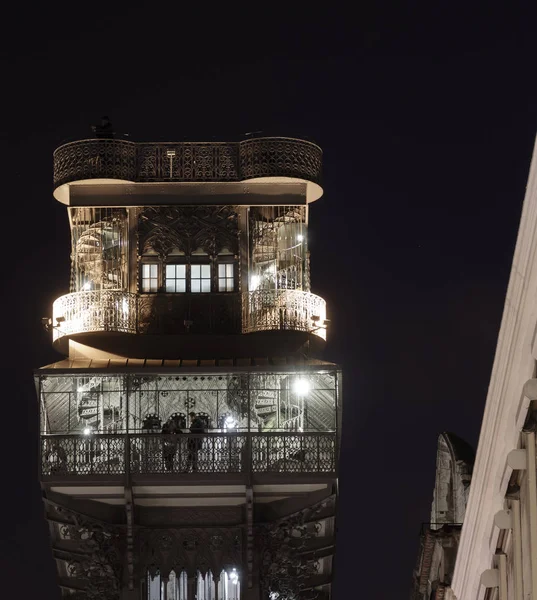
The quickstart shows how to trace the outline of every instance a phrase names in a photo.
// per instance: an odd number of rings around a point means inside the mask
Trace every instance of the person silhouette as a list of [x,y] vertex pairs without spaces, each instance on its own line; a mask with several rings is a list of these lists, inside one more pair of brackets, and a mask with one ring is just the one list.
[[191,421],[190,426],[190,433],[195,435],[189,437],[188,442],[188,466],[192,468],[192,472],[197,472],[198,468],[198,454],[203,442],[201,434],[205,433],[205,425],[202,419],[194,412],[190,412],[189,415]]
[[107,116],[102,116],[100,125],[91,126],[96,138],[114,138],[115,133],[111,122]]

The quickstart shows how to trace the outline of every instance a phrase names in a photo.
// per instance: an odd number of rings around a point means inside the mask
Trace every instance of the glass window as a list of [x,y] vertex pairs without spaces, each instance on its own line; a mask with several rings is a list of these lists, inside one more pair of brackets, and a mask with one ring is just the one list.
[[158,264],[142,264],[142,292],[148,292],[150,293],[157,292],[158,288]]
[[166,275],[165,288],[167,293],[182,293],[186,292],[186,265],[182,264],[178,264],[176,265],[166,265]]
[[218,288],[219,292],[234,292],[234,265],[231,263],[227,263],[225,264],[218,264]]
[[191,265],[191,292],[196,293],[206,293],[211,291],[210,279],[211,277],[210,269],[210,265],[206,264],[202,264],[200,265]]

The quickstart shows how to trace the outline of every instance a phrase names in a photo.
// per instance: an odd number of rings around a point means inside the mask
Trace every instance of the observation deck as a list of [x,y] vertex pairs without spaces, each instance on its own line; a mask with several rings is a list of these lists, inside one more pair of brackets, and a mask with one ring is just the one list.
[[88,139],[71,142],[58,147],[54,153],[54,196],[60,201],[66,203],[65,185],[76,183],[114,183],[183,182],[187,183],[259,181],[281,179],[306,182],[308,189],[308,201],[314,201],[322,195],[321,180],[322,150],[317,144],[302,140],[284,137],[262,137],[236,142],[134,142],[118,139]]
[[[196,295],[196,301],[216,304],[229,303],[228,309],[232,309],[234,303],[242,302],[242,315],[236,314],[237,318],[226,321],[227,333],[247,334],[266,331],[292,331],[309,333],[326,340],[326,303],[322,298],[314,294],[298,290],[258,290],[234,295],[216,294]],[[55,344],[63,338],[85,333],[106,332],[129,334],[145,333],[157,327],[145,318],[146,304],[152,297],[116,290],[106,290],[100,291],[91,290],[71,293],[60,297],[53,303],[53,321],[56,325],[53,330],[53,340]],[[169,295],[153,296],[153,304],[161,301],[172,306],[174,313],[181,314],[181,303],[186,305],[191,301],[191,293],[180,296]],[[178,330],[167,330],[172,333],[188,333],[182,321]]]

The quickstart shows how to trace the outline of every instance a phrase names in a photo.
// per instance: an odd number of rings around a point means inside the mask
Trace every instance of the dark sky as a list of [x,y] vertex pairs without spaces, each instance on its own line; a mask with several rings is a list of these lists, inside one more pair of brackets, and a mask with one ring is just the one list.
[[91,7],[91,12],[71,3],[70,13],[47,2],[42,12],[23,2],[3,19],[2,63],[4,112],[2,133],[4,266],[2,275],[3,353],[2,504],[7,516],[0,528],[0,570],[3,588],[23,586],[22,598],[58,599],[39,491],[37,467],[37,411],[31,370],[58,359],[39,323],[56,297],[68,292],[70,243],[66,209],[52,198],[52,152],[64,140],[85,137],[103,114],[109,115],[116,128],[136,140],[237,140],[246,132],[261,130],[268,135],[301,136],[317,142],[324,150],[324,197],[311,207],[312,290],[327,299],[332,324],[325,358],[342,364],[345,374],[336,599],[349,598],[386,599],[407,597],[418,546],[420,523],[428,520],[434,480],[436,440],[440,431],[451,430],[476,445],[486,396],[537,123],[537,17],[535,3],[399,2],[365,2],[320,13],[313,3],[294,13],[288,7],[255,4],[248,14],[227,3],[218,13],[207,3],[194,12],[183,3]]

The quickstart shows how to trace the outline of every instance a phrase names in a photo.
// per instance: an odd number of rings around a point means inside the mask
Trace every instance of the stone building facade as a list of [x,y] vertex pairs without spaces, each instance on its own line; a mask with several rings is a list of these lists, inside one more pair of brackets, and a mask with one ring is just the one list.
[[420,544],[417,562],[413,574],[411,600],[442,600],[445,596],[445,591],[451,584],[462,525],[464,519],[470,486],[474,460],[474,451],[467,443],[452,433],[444,432],[438,437],[435,483],[430,522],[422,524],[420,535]]
[[494,599],[505,600],[537,600],[537,490],[536,467],[537,381],[536,375],[537,343],[537,145],[532,160],[502,320],[483,419],[469,497],[451,587],[446,590],[446,598],[462,600]]

